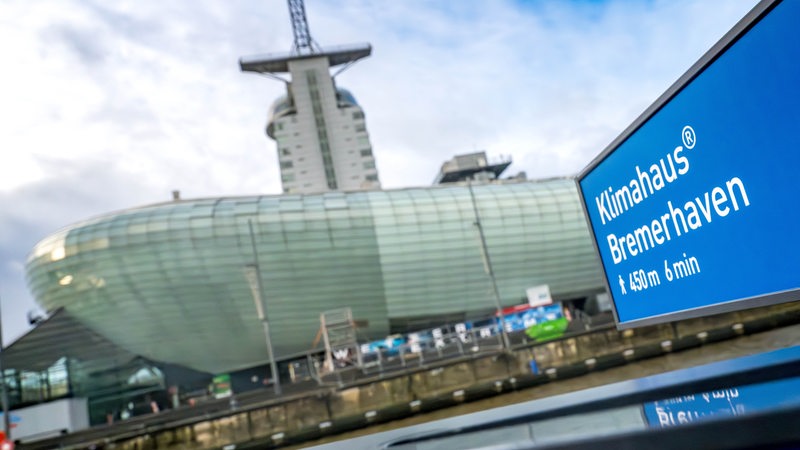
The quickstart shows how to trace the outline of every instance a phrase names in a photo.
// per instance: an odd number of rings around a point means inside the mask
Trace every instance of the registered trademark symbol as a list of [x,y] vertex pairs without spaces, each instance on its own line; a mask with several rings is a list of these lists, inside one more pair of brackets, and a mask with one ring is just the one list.
[[687,125],[683,128],[682,133],[682,141],[686,149],[691,149],[695,146],[696,142],[696,136],[694,131],[692,127]]

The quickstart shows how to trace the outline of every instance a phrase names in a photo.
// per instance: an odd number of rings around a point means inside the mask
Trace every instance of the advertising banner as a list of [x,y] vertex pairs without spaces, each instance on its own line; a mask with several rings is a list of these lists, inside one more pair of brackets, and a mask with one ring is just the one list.
[[549,287],[549,285],[538,285],[540,286],[529,287],[526,291],[528,302],[531,307],[536,307],[540,306],[549,305],[553,303]]
[[579,190],[605,273],[619,328],[625,328],[800,299],[800,234],[796,231],[800,210],[800,186],[796,174],[800,166],[800,29],[800,2],[762,2],[578,177]]
[[213,377],[212,382],[212,392],[213,396],[217,399],[229,397],[233,394],[230,376],[229,374],[220,374]]

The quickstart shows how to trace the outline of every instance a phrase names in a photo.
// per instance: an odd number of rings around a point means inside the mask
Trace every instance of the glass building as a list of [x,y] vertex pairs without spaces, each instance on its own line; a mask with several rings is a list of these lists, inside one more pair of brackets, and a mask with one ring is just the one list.
[[349,306],[365,339],[380,339],[391,333],[408,332],[443,323],[488,316],[495,310],[495,298],[485,265],[477,223],[481,225],[503,307],[524,303],[526,288],[547,283],[555,300],[585,299],[603,290],[602,276],[572,178],[541,181],[475,185],[464,184],[385,191],[333,192],[315,195],[280,195],[179,200],[115,212],[66,227],[38,243],[29,256],[25,273],[36,301],[49,312],[62,308],[86,328],[133,354],[214,374],[264,364],[267,360],[264,334],[256,303],[261,296],[271,327],[276,356],[282,360],[311,350],[320,329],[320,313]]

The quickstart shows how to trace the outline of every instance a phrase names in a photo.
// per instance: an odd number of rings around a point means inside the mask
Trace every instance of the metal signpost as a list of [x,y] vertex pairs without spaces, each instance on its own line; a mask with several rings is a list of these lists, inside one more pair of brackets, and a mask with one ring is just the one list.
[[480,217],[471,181],[469,181],[468,186],[475,219],[474,225],[477,227],[479,235],[479,241],[482,259],[485,271],[489,277],[491,282],[495,309],[499,322],[499,333],[502,338],[503,348],[507,351],[511,349],[511,345],[508,336],[508,331],[502,309],[500,296],[491,260],[487,246],[483,228],[481,224]]
[[10,412],[8,394],[8,389],[5,376],[5,355],[6,351],[2,334],[2,315],[0,312],[0,401],[2,409],[3,421],[3,431],[7,440],[13,439],[11,435]]
[[275,358],[264,296],[260,265],[258,261],[258,255],[253,228],[252,221],[248,219],[248,224],[253,252],[254,263],[245,267],[245,274],[251,287],[254,303],[258,317],[262,324],[264,330],[267,353],[273,385],[273,389],[276,396],[280,396],[282,393],[280,382],[280,376]]
[[796,180],[800,162],[800,43],[800,1],[765,1],[758,5],[580,174],[577,181],[584,208],[601,260],[620,329],[800,299],[800,234],[796,231],[800,210],[800,183]]

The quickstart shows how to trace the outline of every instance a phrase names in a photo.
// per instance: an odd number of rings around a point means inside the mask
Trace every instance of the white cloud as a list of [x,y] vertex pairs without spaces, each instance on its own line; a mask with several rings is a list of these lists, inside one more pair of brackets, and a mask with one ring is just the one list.
[[[285,88],[274,80],[238,72],[239,56],[290,50],[292,34],[285,2],[281,0],[92,2],[8,0],[0,3],[0,39],[4,44],[4,68],[0,73],[0,206],[4,206],[0,229],[4,231],[0,286],[7,335],[17,335],[24,327],[24,312],[32,306],[19,271],[29,249],[42,237],[72,222],[101,213],[168,199],[172,189],[179,189],[188,197],[280,192],[275,145],[264,136],[266,109]],[[307,0],[306,8],[313,37],[324,46],[368,41],[373,44],[373,55],[338,76],[338,84],[351,90],[364,107],[381,178],[386,188],[429,184],[442,162],[458,153],[484,149],[492,155],[513,155],[511,173],[524,170],[533,178],[577,173],[751,8],[755,0],[720,2],[711,0],[632,2],[530,2],[340,0],[327,2]]]

